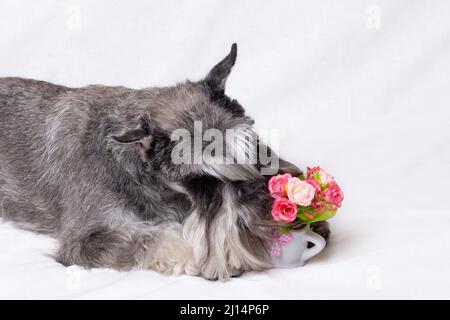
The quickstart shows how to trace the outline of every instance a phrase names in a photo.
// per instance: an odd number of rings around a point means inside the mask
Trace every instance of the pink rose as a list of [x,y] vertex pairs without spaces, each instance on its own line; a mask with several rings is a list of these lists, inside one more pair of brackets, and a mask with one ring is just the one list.
[[275,198],[274,203],[272,209],[272,215],[275,221],[287,222],[291,222],[295,220],[297,216],[297,208],[296,204],[292,202],[285,198]]
[[341,202],[343,201],[344,197],[343,193],[339,186],[335,182],[331,182],[327,188],[324,192],[325,198],[327,202],[338,208],[341,206]]
[[305,181],[300,180],[299,178],[293,177],[288,180],[287,189],[287,195],[290,200],[295,203],[304,206],[309,206],[315,194],[315,187]]
[[293,177],[290,174],[286,173],[287,174],[273,176],[269,181],[268,186],[269,191],[272,197],[276,198],[278,197],[282,197],[286,195],[286,187],[288,180]]

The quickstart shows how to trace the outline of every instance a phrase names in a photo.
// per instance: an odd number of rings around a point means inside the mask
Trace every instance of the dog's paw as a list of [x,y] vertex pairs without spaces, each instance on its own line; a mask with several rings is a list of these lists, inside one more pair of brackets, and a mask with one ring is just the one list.
[[181,229],[168,229],[160,232],[157,245],[155,249],[149,257],[147,263],[147,267],[163,274],[172,275],[179,275],[183,274],[192,275],[198,275],[199,271],[194,262],[193,251],[191,246],[182,238]]

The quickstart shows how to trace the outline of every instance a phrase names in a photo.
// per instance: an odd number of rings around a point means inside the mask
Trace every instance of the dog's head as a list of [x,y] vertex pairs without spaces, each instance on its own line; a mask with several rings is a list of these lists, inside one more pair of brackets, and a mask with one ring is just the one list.
[[[257,135],[253,131],[253,120],[246,114],[244,109],[237,100],[232,99],[225,94],[225,87],[227,79],[235,63],[237,54],[237,45],[233,44],[229,53],[224,59],[214,66],[204,79],[195,82],[187,81],[172,87],[144,89],[139,98],[143,109],[138,110],[140,120],[136,127],[113,137],[119,143],[134,144],[138,152],[154,172],[159,172],[166,178],[176,182],[184,180],[187,176],[207,174],[225,181],[234,181],[260,178],[260,161]],[[274,159],[270,159],[271,163],[276,161],[274,154]]]

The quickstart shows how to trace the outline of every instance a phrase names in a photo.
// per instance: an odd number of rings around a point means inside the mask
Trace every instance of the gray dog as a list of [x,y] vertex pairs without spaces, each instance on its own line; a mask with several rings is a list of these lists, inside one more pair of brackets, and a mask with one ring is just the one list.
[[[197,82],[187,82],[171,87],[136,90],[123,87],[89,86],[82,88],[70,88],[40,81],[15,78],[0,78],[0,214],[3,219],[14,222],[19,227],[53,236],[59,240],[60,245],[55,258],[64,265],[78,265],[88,268],[104,267],[125,270],[136,268],[152,269],[162,273],[198,275],[208,279],[226,279],[251,270],[262,270],[271,267],[267,246],[272,230],[270,215],[271,198],[266,191],[266,180],[260,170],[271,165],[258,160],[252,164],[202,162],[178,163],[173,162],[173,154],[179,143],[173,139],[173,132],[181,128],[195,135],[195,121],[202,124],[202,133],[211,128],[224,132],[229,129],[238,129],[252,132],[253,120],[248,117],[240,104],[224,95],[225,82],[236,60],[237,47],[234,43],[230,53],[209,72],[205,79]],[[278,158],[280,172],[300,173],[297,167]],[[315,230],[328,238],[329,230],[326,223],[314,225]],[[238,152],[249,153],[249,139],[241,139],[242,145]],[[277,156],[267,148],[272,157]]]

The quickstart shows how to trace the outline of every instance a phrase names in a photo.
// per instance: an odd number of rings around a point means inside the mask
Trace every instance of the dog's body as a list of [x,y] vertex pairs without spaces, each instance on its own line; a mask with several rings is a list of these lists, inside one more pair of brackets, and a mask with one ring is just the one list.
[[[206,79],[199,82],[187,82],[173,87],[136,90],[120,87],[91,86],[74,89],[39,81],[14,78],[0,78],[0,216],[26,229],[55,236],[61,242],[56,258],[65,265],[75,264],[87,267],[109,267],[118,269],[149,268],[165,273],[185,273],[202,276],[209,279],[225,279],[248,270],[259,270],[271,267],[266,242],[272,229],[268,226],[271,200],[265,189],[265,180],[256,169],[262,165],[223,165],[195,164],[174,164],[170,158],[175,144],[169,136],[177,128],[184,128],[192,132],[194,121],[201,121],[204,129],[215,128],[224,131],[231,128],[251,130],[253,122],[238,103],[224,95],[225,81],[236,59],[236,46],[231,53],[211,70]],[[280,171],[295,172],[299,170],[286,162],[280,161]],[[326,226],[322,233],[329,235]]]

